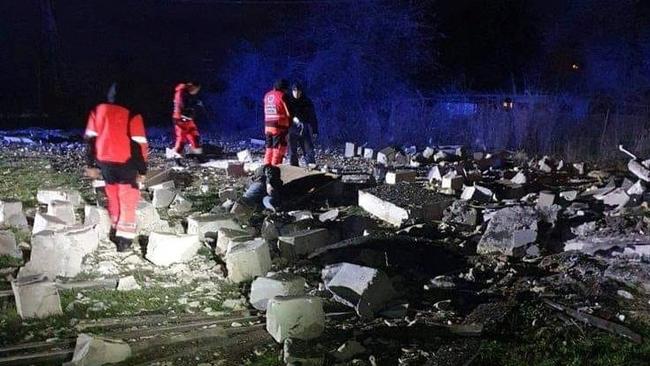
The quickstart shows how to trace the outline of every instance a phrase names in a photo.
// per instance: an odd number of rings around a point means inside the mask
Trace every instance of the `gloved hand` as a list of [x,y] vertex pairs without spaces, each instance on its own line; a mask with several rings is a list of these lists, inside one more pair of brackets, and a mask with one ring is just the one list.
[[297,117],[293,117],[293,122],[297,124],[301,122],[300,121]]

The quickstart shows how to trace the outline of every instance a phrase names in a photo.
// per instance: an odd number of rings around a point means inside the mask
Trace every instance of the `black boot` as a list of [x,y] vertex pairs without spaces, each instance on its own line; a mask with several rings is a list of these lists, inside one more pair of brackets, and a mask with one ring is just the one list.
[[128,251],[131,247],[132,243],[132,239],[121,237],[117,237],[116,241],[117,251],[118,252],[124,252]]

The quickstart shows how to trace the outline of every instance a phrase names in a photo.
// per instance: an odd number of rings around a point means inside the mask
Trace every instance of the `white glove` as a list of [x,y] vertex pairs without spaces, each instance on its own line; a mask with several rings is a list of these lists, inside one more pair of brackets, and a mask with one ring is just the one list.
[[293,117],[293,122],[297,124],[301,122],[300,121],[297,117]]

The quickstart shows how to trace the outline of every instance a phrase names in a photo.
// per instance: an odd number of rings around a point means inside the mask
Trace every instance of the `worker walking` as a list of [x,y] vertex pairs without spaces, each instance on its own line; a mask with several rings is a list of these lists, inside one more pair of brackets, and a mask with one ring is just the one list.
[[198,94],[201,88],[200,84],[192,81],[176,85],[173,103],[173,111],[172,116],[175,132],[175,145],[170,157],[177,158],[181,157],[186,143],[189,142],[191,148],[190,153],[198,155],[203,153],[199,140],[199,132],[196,124],[196,120],[199,110],[203,108],[202,101],[198,98]]
[[131,245],[133,240],[136,236],[136,209],[140,198],[139,183],[143,181],[147,170],[146,164],[148,153],[148,145],[142,116],[134,110],[130,102],[135,93],[125,84],[114,83],[109,90],[107,102],[99,104],[90,112],[85,133],[85,138],[88,144],[86,175],[95,179],[99,178],[100,172],[106,184],[105,189],[107,200],[107,205],[112,227],[110,238],[116,245],[119,252],[126,251]]
[[287,104],[288,99],[286,93],[288,88],[288,84],[286,80],[282,79],[275,82],[273,89],[265,94],[263,103],[264,107],[265,125],[265,156],[264,163],[276,166],[282,164],[285,155],[287,150],[287,138],[290,121],[290,113]]
[[317,137],[318,131],[318,123],[315,112],[314,106],[311,100],[306,94],[301,83],[297,82],[292,85],[292,94],[289,105],[293,117],[289,135],[289,152],[290,164],[297,167],[299,163],[298,149],[301,149],[307,164],[315,164],[315,158],[313,141]]

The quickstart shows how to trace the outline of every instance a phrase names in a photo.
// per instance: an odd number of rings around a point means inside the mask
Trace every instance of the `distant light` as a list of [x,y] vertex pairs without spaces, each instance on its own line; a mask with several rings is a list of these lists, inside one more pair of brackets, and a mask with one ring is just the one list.
[[514,103],[512,99],[510,98],[505,98],[502,103],[504,110],[512,110],[514,106]]
[[574,64],[571,65],[571,67],[573,70],[577,70],[581,68],[580,67],[579,65],[574,63]]

